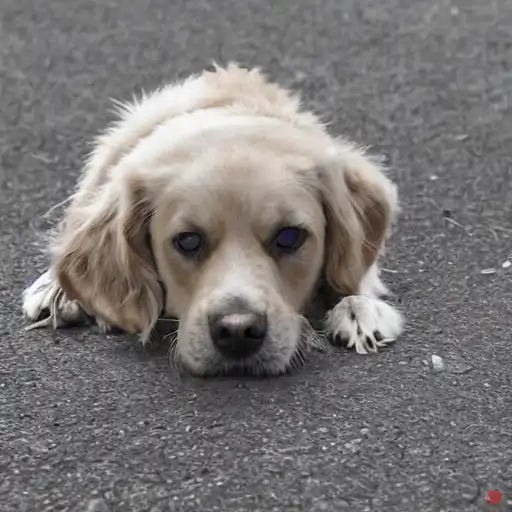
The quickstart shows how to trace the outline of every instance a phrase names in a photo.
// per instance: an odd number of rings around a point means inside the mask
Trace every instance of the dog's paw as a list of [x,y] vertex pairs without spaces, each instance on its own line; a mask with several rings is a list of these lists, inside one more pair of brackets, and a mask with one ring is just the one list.
[[52,325],[56,328],[65,325],[79,323],[85,319],[84,313],[77,302],[68,299],[58,284],[49,271],[46,271],[31,285],[23,292],[23,311],[26,317],[35,322],[27,328],[30,329]]
[[383,347],[392,342],[401,334],[403,327],[403,319],[399,312],[387,303],[380,300],[361,295],[344,297],[328,314],[325,323],[325,329],[333,341],[343,343],[349,348],[354,347],[359,354],[366,354],[370,352],[377,352],[378,348]]

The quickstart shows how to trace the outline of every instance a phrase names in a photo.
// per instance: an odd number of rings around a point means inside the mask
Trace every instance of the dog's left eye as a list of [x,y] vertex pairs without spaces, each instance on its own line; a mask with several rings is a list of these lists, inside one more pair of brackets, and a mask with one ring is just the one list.
[[201,235],[197,233],[193,232],[184,232],[180,233],[173,238],[173,244],[176,249],[183,254],[187,256],[191,256],[197,253],[201,248],[203,244],[203,239]]
[[273,240],[273,244],[274,248],[282,252],[294,252],[300,248],[305,241],[306,237],[306,233],[303,229],[296,227],[287,227],[280,230],[275,236]]

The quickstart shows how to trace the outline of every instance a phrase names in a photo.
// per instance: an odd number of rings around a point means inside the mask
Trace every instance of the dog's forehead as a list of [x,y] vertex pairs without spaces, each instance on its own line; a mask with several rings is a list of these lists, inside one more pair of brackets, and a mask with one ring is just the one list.
[[226,151],[214,150],[207,152],[184,168],[177,181],[175,186],[194,190],[200,194],[208,194],[233,196],[248,195],[254,198],[267,195],[273,192],[277,195],[282,195],[282,191],[290,187],[302,188],[301,177],[310,165],[309,160],[299,155],[287,154],[280,155],[258,148],[247,148],[243,149],[234,147]]
[[273,225],[280,220],[288,219],[297,223],[308,222],[311,217],[319,216],[318,202],[314,192],[308,185],[304,175],[314,172],[309,161],[290,155],[281,157],[250,150],[241,155],[234,151],[228,154],[201,155],[188,165],[183,167],[168,190],[166,202],[172,213],[181,218],[187,218],[200,224],[217,219],[238,219],[265,226]]

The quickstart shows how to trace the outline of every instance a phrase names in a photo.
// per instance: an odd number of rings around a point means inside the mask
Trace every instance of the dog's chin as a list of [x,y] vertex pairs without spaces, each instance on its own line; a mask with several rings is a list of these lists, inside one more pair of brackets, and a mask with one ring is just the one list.
[[215,352],[207,361],[200,363],[196,360],[191,364],[186,359],[174,356],[172,362],[174,367],[181,373],[187,373],[197,377],[205,378],[226,377],[251,377],[255,378],[272,377],[284,375],[301,366],[300,361],[304,362],[304,358],[298,354],[299,350],[297,348],[297,356],[294,352],[290,357],[285,357],[281,354],[270,354],[268,350],[263,350],[259,353],[248,357],[237,359],[229,359]]
[[230,377],[250,377],[255,378],[276,377],[288,373],[289,364],[275,364],[269,365],[262,362],[256,357],[230,361],[222,361],[217,365],[206,370],[201,376],[207,378]]

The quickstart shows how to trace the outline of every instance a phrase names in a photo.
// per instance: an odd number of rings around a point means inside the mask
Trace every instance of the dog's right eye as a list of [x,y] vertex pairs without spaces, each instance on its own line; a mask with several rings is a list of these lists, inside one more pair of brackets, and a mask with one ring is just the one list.
[[305,230],[299,227],[290,226],[283,228],[276,233],[272,242],[272,249],[279,254],[291,254],[297,251],[304,243],[307,237],[307,234]]
[[173,244],[175,248],[185,256],[192,256],[198,253],[203,245],[203,238],[200,234],[193,232],[183,232],[176,235],[173,239]]

